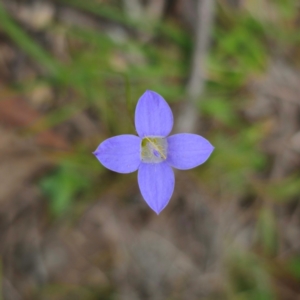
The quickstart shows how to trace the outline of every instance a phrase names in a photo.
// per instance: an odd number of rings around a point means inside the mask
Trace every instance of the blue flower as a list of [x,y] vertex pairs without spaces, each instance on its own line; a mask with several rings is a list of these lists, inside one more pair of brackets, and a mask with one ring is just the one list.
[[146,91],[140,98],[137,104],[135,114],[135,125],[138,136],[132,135],[121,135],[110,138],[104,141],[99,145],[94,154],[101,164],[113,171],[120,173],[130,173],[138,170],[138,182],[141,193],[148,205],[158,214],[166,207],[173,193],[175,181],[174,174],[172,167],[182,170],[191,169],[203,163],[208,159],[214,148],[209,141],[199,135],[186,133],[178,134],[169,136],[173,126],[173,115],[169,106],[162,96],[152,91]]

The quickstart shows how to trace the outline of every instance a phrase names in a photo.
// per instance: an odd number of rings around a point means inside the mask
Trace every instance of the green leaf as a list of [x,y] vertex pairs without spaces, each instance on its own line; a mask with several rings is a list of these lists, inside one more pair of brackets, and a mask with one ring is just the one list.
[[230,99],[222,98],[213,98],[211,99],[206,99],[205,101],[201,101],[200,104],[200,108],[202,112],[203,113],[209,116],[214,118],[222,123],[226,125],[231,125],[236,124],[237,120],[236,115],[234,112],[232,104],[229,100]]
[[288,264],[288,268],[295,277],[300,280],[300,257],[296,257],[292,259],[291,259]]
[[54,173],[42,179],[40,183],[42,190],[48,197],[50,201],[49,203],[52,212],[55,216],[59,216],[67,210],[75,199],[78,193],[85,190],[89,185],[89,180],[80,173],[79,170],[71,166],[63,165]]
[[269,208],[262,208],[259,214],[257,228],[257,232],[259,241],[261,244],[265,253],[268,254],[274,254],[277,248],[277,235],[276,222],[275,217],[273,211]]

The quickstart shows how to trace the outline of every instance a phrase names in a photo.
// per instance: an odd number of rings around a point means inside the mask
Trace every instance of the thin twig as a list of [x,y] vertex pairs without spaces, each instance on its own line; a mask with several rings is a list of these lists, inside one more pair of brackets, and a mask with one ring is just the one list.
[[192,61],[191,72],[190,78],[187,85],[187,93],[188,99],[179,118],[178,125],[179,132],[190,132],[194,130],[197,124],[198,118],[198,113],[196,108],[196,104],[203,92],[205,81],[205,62],[207,55],[212,34],[214,15],[215,0],[197,0],[197,16],[195,32],[195,43]]
[[123,3],[124,9],[127,15],[133,20],[140,20],[142,17],[144,13],[144,8],[142,4],[139,0],[123,0]]

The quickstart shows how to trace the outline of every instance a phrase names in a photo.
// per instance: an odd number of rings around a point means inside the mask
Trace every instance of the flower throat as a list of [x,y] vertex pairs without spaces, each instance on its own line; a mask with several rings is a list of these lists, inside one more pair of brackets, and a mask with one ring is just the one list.
[[155,137],[146,137],[142,139],[141,146],[141,160],[145,163],[159,163],[167,159],[167,142],[165,138]]

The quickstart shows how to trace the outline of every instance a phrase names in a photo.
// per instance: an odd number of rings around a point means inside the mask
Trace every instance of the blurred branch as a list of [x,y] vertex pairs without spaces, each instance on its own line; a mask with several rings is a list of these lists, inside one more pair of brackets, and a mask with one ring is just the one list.
[[143,12],[144,9],[142,3],[139,1],[141,0],[123,0],[123,4],[125,12],[129,17],[129,18],[133,20],[138,20],[142,18]]
[[178,128],[180,131],[187,132],[193,131],[196,126],[198,114],[196,107],[196,103],[203,92],[205,80],[205,61],[209,48],[210,41],[212,33],[213,25],[215,1],[213,0],[197,0],[197,16],[195,32],[195,43],[192,61],[190,78],[187,85],[187,92],[188,100],[185,104],[183,111],[179,117]]
[[165,0],[151,0],[153,1],[149,1],[149,2],[146,9],[147,10],[147,14],[151,20],[160,20],[163,14],[165,5]]
[[126,15],[132,20],[138,21],[141,20],[146,17],[153,21],[154,20],[159,20],[162,16],[165,5],[165,0],[155,0],[149,1],[145,7],[142,2],[143,1],[137,0],[123,0],[123,4]]

